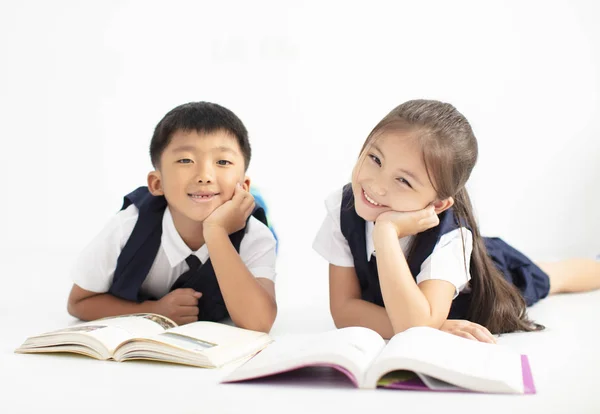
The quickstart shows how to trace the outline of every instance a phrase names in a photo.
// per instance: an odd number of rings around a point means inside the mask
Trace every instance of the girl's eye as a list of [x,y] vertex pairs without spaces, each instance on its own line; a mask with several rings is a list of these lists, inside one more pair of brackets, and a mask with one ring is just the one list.
[[397,181],[403,184],[409,186],[407,187],[412,188],[412,186],[406,179],[402,178],[397,178]]
[[181,159],[177,161],[177,163],[186,164],[192,163],[192,160],[187,158],[183,158],[185,159]]
[[230,161],[226,160],[221,160],[217,161],[217,164],[220,165],[228,165],[233,164]]
[[381,162],[379,158],[376,156],[372,154],[369,154],[369,158],[379,166],[381,166]]

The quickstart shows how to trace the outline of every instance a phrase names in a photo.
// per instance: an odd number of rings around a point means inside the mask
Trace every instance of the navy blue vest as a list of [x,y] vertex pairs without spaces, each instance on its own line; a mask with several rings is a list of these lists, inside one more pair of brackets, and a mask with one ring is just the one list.
[[[154,196],[149,192],[147,187],[140,187],[124,197],[122,210],[133,204],[139,209],[139,215],[133,231],[118,258],[113,280],[109,293],[115,296],[126,300],[138,302],[154,298],[146,297],[140,293],[140,289],[154,262],[161,243],[162,229],[162,220],[167,204],[166,199],[162,196]],[[218,321],[227,317],[228,313],[210,259],[202,265],[199,272],[182,284],[177,280],[170,290],[181,288],[191,288],[203,294],[198,303],[199,311],[199,320]],[[229,236],[233,246],[239,253],[239,247],[245,233],[245,227]],[[252,215],[265,224],[268,224],[264,211],[261,207],[256,207]]]
[[[366,222],[356,212],[354,205],[354,198],[350,184],[344,186],[341,207],[340,221],[342,233],[348,242],[353,257],[355,269],[360,285],[362,299],[380,306],[384,306],[375,259],[367,262],[366,241]],[[430,256],[441,236],[459,227],[458,221],[450,208],[439,215],[440,223],[439,225],[415,236],[407,261],[411,272],[414,278],[419,274],[422,263]],[[460,294],[453,301],[449,316],[450,319],[465,319],[467,314],[469,304],[470,294]]]
[[[548,275],[527,257],[499,238],[484,237],[483,240],[489,257],[505,279],[519,290],[527,305],[530,306],[548,295],[550,287]],[[358,216],[354,207],[354,199],[350,183],[343,188],[340,219],[342,232],[348,242],[353,258],[361,290],[362,299],[384,307],[375,260],[367,261],[366,250],[366,235],[365,220]],[[441,236],[460,227],[470,228],[465,225],[460,226],[457,218],[451,208],[439,214],[440,225],[415,235],[407,261],[412,275],[416,278],[425,259],[430,256]],[[471,293],[461,293],[453,300],[448,319],[467,319],[471,296]],[[476,270],[471,260],[470,269],[471,273]]]

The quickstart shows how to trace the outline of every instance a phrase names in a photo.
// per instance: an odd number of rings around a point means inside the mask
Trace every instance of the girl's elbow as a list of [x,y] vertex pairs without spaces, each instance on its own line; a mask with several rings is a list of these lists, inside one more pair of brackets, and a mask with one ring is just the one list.
[[392,323],[393,327],[394,335],[407,330],[414,327],[431,327],[437,329],[441,327],[444,321],[440,321],[439,318],[427,317],[422,317],[409,320],[406,320],[396,324]]
[[338,329],[346,327],[346,324],[342,321],[340,317],[333,313],[332,312],[332,317],[335,327]]
[[344,307],[339,305],[335,305],[331,304],[330,307],[330,311],[334,324],[337,329],[344,328],[352,325],[348,323],[348,313]]

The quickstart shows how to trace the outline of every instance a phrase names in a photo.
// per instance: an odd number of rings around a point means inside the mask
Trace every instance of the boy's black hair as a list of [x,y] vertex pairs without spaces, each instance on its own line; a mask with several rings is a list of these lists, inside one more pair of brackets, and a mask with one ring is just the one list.
[[246,128],[242,122],[232,111],[217,104],[206,102],[191,102],[179,106],[169,111],[157,125],[154,131],[150,146],[150,154],[152,163],[155,168],[159,166],[162,153],[169,143],[174,133],[178,131],[196,131],[200,133],[210,133],[218,131],[224,131],[230,133],[236,138],[245,160],[245,169],[247,169],[251,158],[251,149]]

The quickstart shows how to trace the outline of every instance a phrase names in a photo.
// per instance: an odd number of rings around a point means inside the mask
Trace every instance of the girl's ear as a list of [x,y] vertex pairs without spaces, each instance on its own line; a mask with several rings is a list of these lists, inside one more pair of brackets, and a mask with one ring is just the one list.
[[250,191],[250,182],[251,182],[249,177],[245,175],[244,180],[241,184],[243,189],[248,192]]
[[454,201],[452,197],[448,197],[448,198],[443,200],[439,200],[433,203],[434,208],[436,214],[439,214],[448,209],[454,204]]
[[160,171],[156,170],[152,171],[148,174],[147,180],[148,188],[151,194],[155,196],[163,196],[164,192],[162,188],[162,181]]

